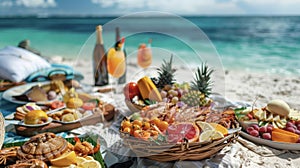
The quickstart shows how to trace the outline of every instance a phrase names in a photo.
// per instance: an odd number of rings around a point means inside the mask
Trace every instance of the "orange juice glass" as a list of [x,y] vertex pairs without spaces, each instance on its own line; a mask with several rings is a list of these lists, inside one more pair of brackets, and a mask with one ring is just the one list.
[[108,53],[107,60],[107,64],[108,72],[112,77],[117,78],[121,77],[125,72],[126,68],[126,64],[124,52],[120,50],[116,50],[113,48],[111,48]]

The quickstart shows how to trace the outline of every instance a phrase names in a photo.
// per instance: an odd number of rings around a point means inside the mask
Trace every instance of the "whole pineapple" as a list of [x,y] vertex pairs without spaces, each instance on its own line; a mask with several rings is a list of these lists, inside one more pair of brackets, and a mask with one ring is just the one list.
[[161,68],[156,69],[158,70],[158,76],[159,74],[158,78],[157,87],[161,89],[166,85],[171,85],[175,82],[174,75],[174,74],[176,70],[172,68],[173,59],[173,55],[172,55],[169,62],[168,62],[164,60],[163,61],[163,65],[162,63]]
[[200,106],[200,107],[209,105],[211,101],[210,100],[206,98],[204,94],[197,90],[190,90],[189,92],[185,94],[181,97],[181,101],[190,106]]
[[203,63],[201,66],[201,70],[198,66],[196,73],[195,72],[195,77],[191,87],[193,90],[197,90],[204,94],[205,97],[208,97],[211,93],[212,89],[211,87],[212,83],[211,78],[211,74],[215,71],[208,67],[206,63]]

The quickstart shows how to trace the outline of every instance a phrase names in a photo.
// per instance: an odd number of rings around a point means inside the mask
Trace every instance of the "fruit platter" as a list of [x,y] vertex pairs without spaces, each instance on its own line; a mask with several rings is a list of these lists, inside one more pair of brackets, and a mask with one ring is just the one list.
[[59,168],[65,167],[72,168],[87,168],[91,167],[96,168],[104,168],[105,164],[100,152],[100,142],[96,136],[91,136],[78,138],[78,137],[64,139],[63,137],[57,136],[52,133],[48,132],[32,136],[27,142],[22,142],[6,144],[3,147],[0,151],[0,167],[8,166],[8,168],[21,167]]
[[259,108],[246,108],[246,107],[235,109],[235,114],[238,121],[244,130],[240,134],[247,139],[255,143],[264,145],[279,149],[292,150],[300,150],[300,112],[294,109],[291,109],[287,103],[282,100],[272,100],[265,107]]
[[16,131],[19,135],[28,136],[32,136],[38,133],[47,132],[52,132],[56,133],[64,131],[68,131],[82,126],[83,125],[90,125],[105,121],[110,121],[114,116],[114,111],[115,109],[113,105],[104,102],[97,97],[90,95],[86,93],[78,92],[73,88],[69,88],[62,96],[61,101],[54,101],[47,105],[40,105],[35,102],[31,102],[16,108],[16,112],[12,114],[12,119],[21,121],[15,124]]
[[120,124],[120,134],[125,145],[127,146],[140,157],[146,157],[154,160],[161,161],[190,160],[200,160],[212,156],[228,145],[235,141],[239,134],[240,129],[235,117],[234,109],[213,109],[214,101],[210,98],[212,81],[210,77],[213,71],[205,64],[196,70],[194,81],[191,84],[186,82],[182,83],[176,83],[174,76],[175,71],[172,67],[172,56],[168,62],[164,60],[162,66],[158,70],[158,77],[156,78],[146,76],[141,78],[136,82],[130,82],[124,86],[124,91],[125,101],[128,107],[133,113],[129,116],[125,117]]

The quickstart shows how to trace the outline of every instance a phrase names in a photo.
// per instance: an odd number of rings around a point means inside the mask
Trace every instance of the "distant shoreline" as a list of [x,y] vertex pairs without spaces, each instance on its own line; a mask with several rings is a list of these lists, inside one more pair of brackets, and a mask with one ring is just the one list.
[[[66,18],[71,19],[78,19],[83,18],[81,19],[88,18],[109,18],[114,19],[123,16],[127,16],[125,15],[48,15],[50,16],[46,15],[2,15],[4,16],[0,16],[0,19],[18,18],[22,18],[24,19],[28,18],[33,19],[31,18],[42,19],[52,19],[50,18],[57,19],[61,18],[64,19]],[[204,18],[224,18],[243,17],[247,17],[251,18],[260,17],[264,18],[277,17],[300,17],[300,15],[262,15],[256,14],[258,15],[198,15],[200,16],[194,15],[176,15],[185,18],[197,18],[195,17]],[[149,16],[154,18],[156,17],[165,18],[163,17],[170,18],[170,16],[165,16],[161,15],[163,16]],[[139,16],[142,17],[148,17],[146,16]],[[133,17],[131,18],[135,18],[137,17]]]

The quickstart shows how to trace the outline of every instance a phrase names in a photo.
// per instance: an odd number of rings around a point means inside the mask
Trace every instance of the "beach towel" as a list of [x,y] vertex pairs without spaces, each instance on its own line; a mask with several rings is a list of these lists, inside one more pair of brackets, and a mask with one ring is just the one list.
[[20,82],[22,81],[31,74],[42,69],[49,68],[51,67],[51,64],[41,57],[31,52],[21,48],[12,46],[8,46],[0,50],[0,79],[7,80],[13,82]]
[[33,73],[28,76],[25,80],[27,82],[35,82],[40,81],[38,82],[44,81],[51,80],[54,78],[62,78],[63,80],[67,80],[74,79],[79,81],[83,79],[84,77],[80,72],[76,71],[70,66],[62,64],[51,64],[51,67],[40,70]]

